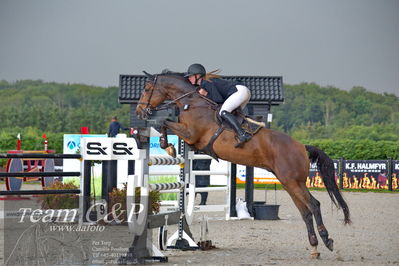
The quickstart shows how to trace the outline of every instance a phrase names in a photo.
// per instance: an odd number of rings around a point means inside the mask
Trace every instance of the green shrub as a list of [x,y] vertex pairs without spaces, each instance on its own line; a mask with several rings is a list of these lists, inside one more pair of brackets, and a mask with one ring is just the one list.
[[[118,220],[127,221],[126,203],[127,191],[127,186],[125,183],[123,189],[114,188],[109,194],[108,214],[112,212],[112,207],[116,204],[120,204],[121,208],[117,208],[120,209],[116,211],[116,216],[120,219]],[[158,191],[150,191],[150,193],[151,211],[154,213],[158,213],[160,210],[160,192]],[[140,203],[140,188],[136,188],[135,193],[135,203]],[[124,211],[123,215],[120,213]]]
[[[79,195],[75,194],[52,194],[48,195],[40,195],[41,205],[41,209],[74,209],[79,207]],[[56,181],[49,186],[44,189],[49,190],[66,190],[79,189],[79,187],[71,183],[67,183],[65,184],[59,181]]]

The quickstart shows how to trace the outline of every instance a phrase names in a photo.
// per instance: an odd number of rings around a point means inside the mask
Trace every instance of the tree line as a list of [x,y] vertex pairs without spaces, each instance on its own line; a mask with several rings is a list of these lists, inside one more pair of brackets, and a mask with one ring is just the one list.
[[24,80],[13,83],[9,83],[5,81],[0,81],[0,112],[2,116],[0,127],[1,130],[18,132],[17,131],[30,127],[35,129],[39,132],[70,133],[76,133],[80,132],[80,127],[89,127],[90,133],[106,133],[112,116],[118,116],[120,121],[127,125],[129,120],[129,106],[118,104],[118,87],[106,87],[108,88],[78,84],[73,84],[51,83],[40,81]]
[[285,103],[273,109],[276,120],[274,124],[276,129],[283,131],[300,140],[313,139],[330,139],[334,140],[345,139],[351,139],[358,140],[362,139],[381,140],[399,140],[399,98],[393,94],[380,94],[368,91],[361,87],[355,87],[348,91],[341,90],[333,87],[323,87],[313,83],[304,83],[296,85],[285,85]]

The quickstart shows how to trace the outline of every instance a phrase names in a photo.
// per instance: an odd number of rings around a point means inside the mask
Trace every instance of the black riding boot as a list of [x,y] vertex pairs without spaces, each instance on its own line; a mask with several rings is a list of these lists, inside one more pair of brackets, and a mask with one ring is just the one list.
[[232,114],[226,111],[222,111],[221,116],[221,117],[229,123],[232,127],[236,133],[238,138],[239,138],[239,143],[234,146],[237,147],[238,147],[249,140],[250,140],[251,136],[242,129],[239,124],[235,116]]

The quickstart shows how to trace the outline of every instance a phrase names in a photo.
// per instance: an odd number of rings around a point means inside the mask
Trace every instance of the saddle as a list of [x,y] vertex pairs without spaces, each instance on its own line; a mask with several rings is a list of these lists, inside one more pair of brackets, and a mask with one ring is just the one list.
[[[241,108],[238,108],[232,112],[237,118],[240,125],[242,129],[253,137],[263,126],[264,128],[266,123],[262,122],[263,116],[253,116],[245,115]],[[208,155],[209,155],[218,161],[218,157],[219,158],[213,149],[213,145],[216,140],[223,131],[226,130],[234,131],[228,123],[221,118],[219,114],[220,110],[220,106],[215,112],[215,120],[219,125],[219,127],[213,135],[205,148],[199,151]]]

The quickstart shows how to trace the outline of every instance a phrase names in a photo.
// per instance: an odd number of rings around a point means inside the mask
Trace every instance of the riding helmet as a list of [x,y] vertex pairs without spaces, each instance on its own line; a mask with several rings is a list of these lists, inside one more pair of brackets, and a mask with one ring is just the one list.
[[185,73],[185,77],[188,77],[192,75],[201,74],[199,75],[204,76],[206,75],[206,71],[204,66],[200,64],[196,63],[191,65],[190,65],[188,69],[186,75]]

